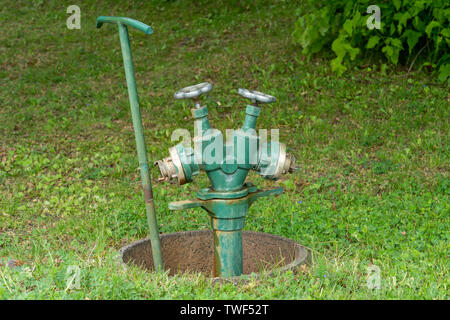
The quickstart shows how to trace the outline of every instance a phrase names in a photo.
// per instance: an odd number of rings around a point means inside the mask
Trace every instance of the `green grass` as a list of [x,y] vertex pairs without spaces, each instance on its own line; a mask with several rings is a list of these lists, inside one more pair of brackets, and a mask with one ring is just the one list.
[[[70,30],[65,27],[67,1],[5,1],[1,5],[0,55],[0,259],[19,259],[24,265],[13,270],[0,267],[0,299],[154,299],[191,298],[260,299],[448,299],[449,198],[449,88],[435,83],[428,75],[399,68],[382,73],[372,64],[362,64],[341,77],[331,74],[326,61],[318,58],[306,62],[290,39],[299,4],[291,1],[262,1],[213,4],[184,1],[76,1],[81,9],[81,30]],[[149,158],[154,161],[168,155],[171,132],[176,128],[186,128],[193,132],[189,103],[174,101],[173,94],[177,89],[203,81],[211,81],[215,87],[206,99],[212,124],[219,129],[235,128],[243,122],[245,102],[235,93],[239,86],[276,95],[278,102],[264,107],[258,122],[258,128],[280,128],[280,140],[286,142],[297,159],[300,170],[276,183],[264,181],[252,173],[248,179],[262,186],[284,185],[286,192],[278,198],[266,198],[252,205],[244,229],[267,232],[291,238],[310,248],[313,254],[313,264],[298,274],[289,273],[252,280],[242,287],[229,284],[213,286],[203,275],[180,275],[175,277],[144,272],[135,267],[125,270],[115,263],[114,256],[122,245],[147,236],[147,226],[117,28],[110,25],[95,29],[97,15],[119,15],[133,17],[154,27],[154,34],[147,36],[137,31],[130,32]],[[167,202],[192,198],[199,188],[208,186],[204,175],[192,183],[181,187],[154,183],[154,193],[160,231],[164,233],[208,228],[207,214],[199,210],[169,212]],[[81,290],[66,290],[66,270],[72,264],[81,268]],[[381,289],[367,289],[367,267],[377,265],[381,272]],[[154,180],[158,173],[155,167],[151,174]]]

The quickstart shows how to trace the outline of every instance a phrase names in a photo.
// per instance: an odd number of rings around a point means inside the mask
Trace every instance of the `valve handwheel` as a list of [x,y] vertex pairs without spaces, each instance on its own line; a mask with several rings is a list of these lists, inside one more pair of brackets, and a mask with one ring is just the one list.
[[249,99],[254,103],[270,103],[276,101],[276,98],[272,96],[258,91],[250,90],[239,88],[238,90],[238,94],[244,97]]
[[204,82],[199,84],[191,86],[186,87],[178,91],[173,96],[177,99],[183,99],[194,98],[194,99],[201,95],[201,94],[206,93],[212,90],[212,86],[209,82]]

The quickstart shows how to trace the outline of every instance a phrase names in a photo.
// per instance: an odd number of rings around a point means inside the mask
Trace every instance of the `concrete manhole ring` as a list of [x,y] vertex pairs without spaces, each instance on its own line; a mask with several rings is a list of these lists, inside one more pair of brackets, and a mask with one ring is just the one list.
[[[310,262],[310,253],[305,247],[290,239],[266,233],[249,231],[242,231],[244,276],[254,273],[258,274],[262,272],[283,272],[289,270],[295,271],[300,265]],[[211,230],[197,230],[164,234],[160,236],[162,256],[165,269],[169,269],[169,275],[187,272],[200,272],[209,277],[213,278],[214,259],[213,234]],[[150,241],[148,237],[120,248],[118,258],[120,263],[137,265],[149,271],[154,271]],[[235,282],[239,282],[243,276],[226,279]],[[224,279],[214,277],[214,281],[220,281]]]

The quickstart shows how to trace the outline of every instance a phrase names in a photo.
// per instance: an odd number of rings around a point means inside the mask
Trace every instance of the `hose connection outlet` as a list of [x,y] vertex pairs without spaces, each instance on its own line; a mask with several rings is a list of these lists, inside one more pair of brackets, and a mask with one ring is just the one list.
[[179,155],[175,147],[171,147],[173,148],[169,148],[169,152],[170,156],[157,161],[154,164],[158,166],[160,171],[160,176],[158,179],[159,182],[178,182],[179,185],[185,184],[187,181],[183,169]]
[[266,179],[277,180],[283,175],[288,173],[292,173],[297,171],[297,167],[295,165],[295,158],[293,155],[286,153],[286,146],[284,143],[272,142],[268,142],[270,143],[263,144],[260,153],[259,162],[256,168],[259,172],[262,177]]
[[295,173],[298,169],[298,167],[296,167],[296,163],[295,162],[296,160],[294,156],[290,154],[286,154],[286,157],[285,162],[283,168],[282,174],[293,173]]

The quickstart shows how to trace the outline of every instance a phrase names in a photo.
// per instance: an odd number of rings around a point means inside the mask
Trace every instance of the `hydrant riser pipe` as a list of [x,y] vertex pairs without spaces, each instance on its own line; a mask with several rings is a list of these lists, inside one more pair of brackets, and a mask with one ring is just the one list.
[[227,277],[240,276],[243,272],[243,259],[242,236],[242,230],[245,224],[245,216],[247,215],[249,206],[249,197],[242,197],[244,198],[229,200],[212,200],[207,208],[211,218],[211,226],[213,230],[214,238],[214,272],[215,276]]
[[169,203],[169,210],[182,210],[200,207],[207,211],[211,219],[211,226],[214,236],[214,275],[220,277],[227,277],[240,276],[243,272],[243,258],[242,235],[242,230],[245,224],[245,218],[252,203],[262,197],[281,194],[283,191],[282,187],[270,190],[260,191],[255,190],[247,186],[251,192],[246,196],[234,199],[187,200]]
[[141,116],[139,105],[138,95],[135,83],[134,69],[131,52],[127,26],[118,22],[119,33],[125,71],[132,116],[132,120],[134,129],[137,149],[145,200],[145,203],[148,225],[149,223],[151,245],[154,265],[157,272],[163,270],[162,256],[161,251],[159,233],[154,204],[152,188],[149,169]]
[[214,276],[229,277],[240,276],[243,272],[243,258],[242,235],[242,230],[227,231],[214,230],[214,255],[215,253],[214,262],[215,263],[214,270]]

